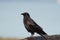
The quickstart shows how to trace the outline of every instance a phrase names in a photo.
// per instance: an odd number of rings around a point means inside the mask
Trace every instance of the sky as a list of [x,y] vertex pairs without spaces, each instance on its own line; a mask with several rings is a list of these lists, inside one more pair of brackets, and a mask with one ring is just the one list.
[[[21,13],[26,12],[28,12],[33,20],[39,25],[42,27],[45,32],[49,35],[54,35],[58,34],[56,35],[60,34],[60,0],[7,0],[3,1],[5,0],[0,0],[0,37],[27,37],[32,35],[28,32],[26,30],[23,23],[23,15],[22,17]],[[37,35],[39,34],[34,34]]]

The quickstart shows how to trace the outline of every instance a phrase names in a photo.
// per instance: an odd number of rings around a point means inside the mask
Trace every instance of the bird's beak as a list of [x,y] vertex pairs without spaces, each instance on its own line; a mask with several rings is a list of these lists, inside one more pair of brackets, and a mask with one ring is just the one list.
[[21,13],[21,15],[24,15],[24,13]]

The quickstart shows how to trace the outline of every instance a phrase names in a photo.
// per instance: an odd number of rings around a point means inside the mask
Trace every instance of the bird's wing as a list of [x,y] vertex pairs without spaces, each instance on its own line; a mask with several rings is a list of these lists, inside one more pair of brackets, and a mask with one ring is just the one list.
[[35,25],[31,25],[30,23],[29,27],[35,32],[41,35],[41,34],[46,35],[47,35],[43,30],[43,29]]
[[46,34],[43,30],[34,20],[30,19],[31,20],[27,21],[27,23],[29,26],[33,31],[38,33],[39,34],[44,34],[45,35]]
[[31,25],[30,23],[29,27],[30,25],[30,28],[35,30],[36,31],[42,31],[42,28],[35,25]]
[[27,20],[27,24],[31,27],[35,29],[42,30],[42,29],[34,20],[30,18],[28,22]]

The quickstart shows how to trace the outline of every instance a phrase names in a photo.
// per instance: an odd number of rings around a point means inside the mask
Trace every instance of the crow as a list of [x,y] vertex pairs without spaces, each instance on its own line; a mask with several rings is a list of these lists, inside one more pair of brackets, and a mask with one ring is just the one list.
[[45,33],[41,27],[31,18],[28,12],[25,12],[20,15],[23,15],[23,21],[24,25],[27,30],[27,31],[31,33],[31,36],[35,35],[34,34],[34,33],[38,33],[40,35],[45,38],[43,35],[47,35],[47,33]]

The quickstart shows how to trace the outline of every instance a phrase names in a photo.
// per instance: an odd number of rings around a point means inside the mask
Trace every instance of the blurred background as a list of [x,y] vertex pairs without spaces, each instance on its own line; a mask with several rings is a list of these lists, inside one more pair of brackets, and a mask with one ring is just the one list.
[[[36,21],[37,25],[38,23],[48,35],[53,35],[60,34],[60,0],[0,0],[0,37],[16,37],[21,38],[22,37],[26,37],[30,36],[30,33],[27,32],[23,24],[23,16],[21,16],[21,13],[26,12],[28,12],[33,20]],[[39,34],[34,34],[37,35]]]

